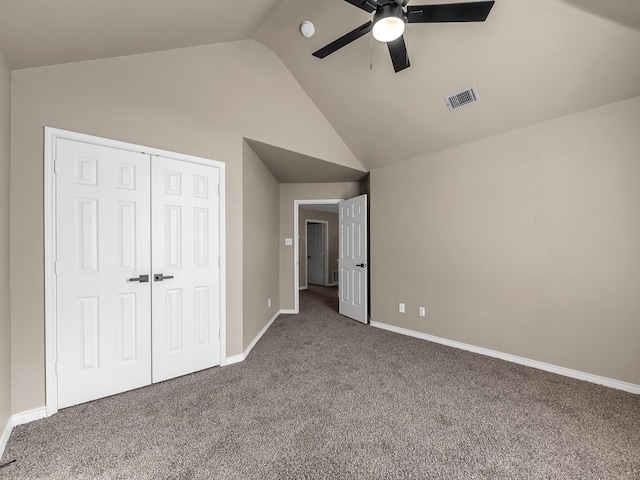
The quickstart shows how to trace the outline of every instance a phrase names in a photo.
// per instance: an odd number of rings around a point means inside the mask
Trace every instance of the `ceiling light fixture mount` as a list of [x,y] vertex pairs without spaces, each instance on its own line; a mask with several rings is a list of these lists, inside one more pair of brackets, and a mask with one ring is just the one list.
[[403,9],[398,3],[391,3],[378,8],[374,16],[373,21],[372,33],[374,38],[381,42],[390,42],[396,40],[404,34],[406,17]]

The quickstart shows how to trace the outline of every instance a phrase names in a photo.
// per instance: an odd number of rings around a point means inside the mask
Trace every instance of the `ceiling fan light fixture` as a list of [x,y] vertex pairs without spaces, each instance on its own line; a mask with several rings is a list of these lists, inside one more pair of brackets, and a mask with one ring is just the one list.
[[386,5],[378,9],[374,15],[372,31],[373,37],[380,42],[391,42],[403,35],[405,28],[404,12],[401,6],[395,3]]
[[485,22],[496,0],[469,1],[458,3],[453,3],[418,5],[407,5],[411,0],[344,0],[348,3],[370,14],[374,14],[373,19],[358,27],[313,53],[313,57],[324,58],[360,38],[372,32],[370,39],[374,38],[379,41],[387,43],[394,70],[397,73],[411,66],[410,65],[406,42],[403,36],[406,23],[419,24],[442,23]]

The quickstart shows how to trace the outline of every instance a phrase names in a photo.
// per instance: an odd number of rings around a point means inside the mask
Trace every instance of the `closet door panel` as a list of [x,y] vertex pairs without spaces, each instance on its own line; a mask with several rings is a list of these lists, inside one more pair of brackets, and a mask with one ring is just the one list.
[[219,231],[219,169],[209,166],[159,157],[152,157],[152,189],[153,311],[153,381],[157,382],[218,365],[220,361],[220,279],[219,256],[220,252]]
[[151,272],[150,231],[150,159],[148,155],[69,140],[56,139],[56,290],[58,406],[62,408],[147,385],[151,383],[151,283],[129,280]]

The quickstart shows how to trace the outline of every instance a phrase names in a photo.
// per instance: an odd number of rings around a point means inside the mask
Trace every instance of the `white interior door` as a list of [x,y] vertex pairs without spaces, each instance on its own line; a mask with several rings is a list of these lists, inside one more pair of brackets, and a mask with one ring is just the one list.
[[325,274],[324,270],[325,260],[325,247],[324,243],[325,235],[324,231],[325,225],[321,223],[307,223],[307,284],[324,285]]
[[339,287],[340,297],[339,310],[341,314],[364,323],[368,323],[368,268],[367,261],[368,257],[367,250],[367,195],[362,195],[339,203],[340,252],[339,261]]
[[203,165],[153,156],[152,163],[153,291],[153,381],[157,382],[220,364],[220,273],[219,258],[220,252],[219,229],[219,169]]
[[55,163],[57,200],[56,259],[56,289],[58,407],[62,408],[146,385],[151,382],[151,282],[142,281],[151,274],[150,229],[149,155],[67,140],[58,139],[56,146],[57,157]]

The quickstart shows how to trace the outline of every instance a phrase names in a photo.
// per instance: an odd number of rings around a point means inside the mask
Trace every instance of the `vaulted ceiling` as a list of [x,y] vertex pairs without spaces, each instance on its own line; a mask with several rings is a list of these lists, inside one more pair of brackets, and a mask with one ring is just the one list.
[[[55,0],[0,0],[0,46],[13,69],[20,69],[246,39],[258,40],[276,53],[363,165],[370,169],[640,95],[640,2],[633,0],[498,0],[485,23],[451,24],[409,24],[405,36],[412,67],[394,74],[386,46],[365,36],[324,59],[314,58],[311,53],[370,19],[370,15],[342,0],[236,0],[227,3],[208,0]],[[444,96],[475,85],[481,98],[479,102],[451,113],[446,106]],[[311,38],[302,37],[299,28],[304,19],[314,22],[317,33]],[[295,162],[278,150],[262,145],[263,154],[285,156],[290,170]],[[449,0],[411,0],[409,4],[453,3]]]

